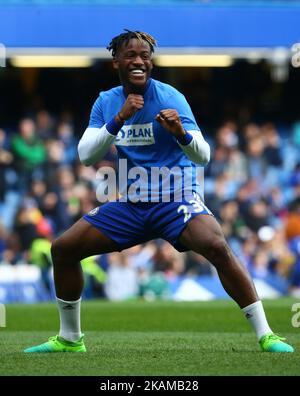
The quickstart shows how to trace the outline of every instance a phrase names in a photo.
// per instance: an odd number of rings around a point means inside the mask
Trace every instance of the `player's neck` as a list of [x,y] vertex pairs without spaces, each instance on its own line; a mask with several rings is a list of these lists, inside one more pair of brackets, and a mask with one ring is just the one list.
[[148,88],[150,84],[151,79],[149,78],[144,86],[136,86],[129,84],[123,84],[123,88],[125,96],[129,96],[127,95],[132,94],[144,95]]

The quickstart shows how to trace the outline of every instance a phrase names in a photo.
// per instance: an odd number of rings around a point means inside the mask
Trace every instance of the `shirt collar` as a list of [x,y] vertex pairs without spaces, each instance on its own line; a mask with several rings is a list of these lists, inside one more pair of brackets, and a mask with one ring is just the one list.
[[[148,91],[152,81],[152,78],[149,78],[146,84],[145,89],[143,95],[144,97]],[[124,87],[123,88],[123,94],[126,99],[128,95],[126,93]]]

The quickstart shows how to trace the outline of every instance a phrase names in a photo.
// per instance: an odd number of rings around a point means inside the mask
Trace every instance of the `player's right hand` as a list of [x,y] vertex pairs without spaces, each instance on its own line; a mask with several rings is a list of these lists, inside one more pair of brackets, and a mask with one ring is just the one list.
[[139,110],[143,108],[144,104],[144,100],[142,95],[134,94],[129,94],[122,108],[118,113],[122,119],[126,120],[130,118]]

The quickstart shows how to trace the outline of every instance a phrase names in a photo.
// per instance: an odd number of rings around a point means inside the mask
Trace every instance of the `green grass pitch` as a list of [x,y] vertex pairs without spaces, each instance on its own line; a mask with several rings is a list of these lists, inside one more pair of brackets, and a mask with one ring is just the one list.
[[286,337],[295,349],[295,353],[289,354],[261,353],[256,338],[237,306],[231,301],[194,302],[190,303],[132,301],[116,303],[101,301],[83,301],[82,306],[82,326],[86,336],[85,340],[88,350],[87,354],[25,354],[21,351],[25,348],[45,341],[48,337],[56,334],[58,327],[58,316],[55,304],[21,305],[7,305],[7,328],[0,328],[0,375],[50,375],[57,376],[61,375],[122,376],[178,376],[223,375],[299,375],[300,341],[300,328],[294,328],[291,323],[293,313],[290,308],[297,300],[285,298],[274,301],[265,301],[264,304],[271,328],[277,333]]

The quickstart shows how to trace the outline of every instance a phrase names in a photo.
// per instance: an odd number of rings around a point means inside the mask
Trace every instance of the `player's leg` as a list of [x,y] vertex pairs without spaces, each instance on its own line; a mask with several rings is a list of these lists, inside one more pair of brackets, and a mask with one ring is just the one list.
[[85,220],[81,219],[61,236],[53,242],[51,250],[54,270],[54,278],[60,321],[60,330],[58,336],[50,337],[48,341],[42,344],[26,349],[25,353],[48,352],[85,352],[86,350],[83,340],[83,336],[81,332],[80,317],[80,310],[81,296],[83,288],[83,275],[80,260],[86,257],[98,254],[106,253],[118,250],[118,244],[104,234]]
[[36,347],[27,349],[26,352],[85,352],[85,347],[82,340],[80,325],[80,298],[83,286],[83,279],[80,260],[89,256],[117,251],[130,247],[148,240],[145,235],[145,217],[144,212],[140,213],[139,209],[129,203],[123,202],[109,202],[92,210],[55,241],[52,246],[52,254],[54,270],[54,276],[58,307],[60,316],[60,331],[58,336],[52,338],[47,342]]
[[227,243],[225,239],[220,226],[214,217],[210,215],[199,215],[191,219],[181,234],[179,240],[182,245],[202,255],[206,258],[215,266],[223,286],[226,291],[238,304],[253,327],[256,333],[262,349],[266,351],[275,352],[293,352],[293,349],[289,344],[283,343],[281,338],[273,334],[268,324],[262,304],[258,297],[253,283],[248,273],[245,268],[236,258]]
[[180,243],[190,249],[202,255],[214,265],[217,271],[225,291],[237,302],[241,309],[259,300],[252,281],[248,273],[242,264],[235,258],[224,237],[220,226],[212,215],[198,215],[189,222],[179,238]]
[[95,255],[107,253],[118,250],[118,244],[104,234],[85,220],[81,219],[57,239],[53,242],[51,250],[54,272],[54,279],[57,298],[69,301],[76,300],[80,298],[83,288],[83,276],[80,261],[84,258]]

